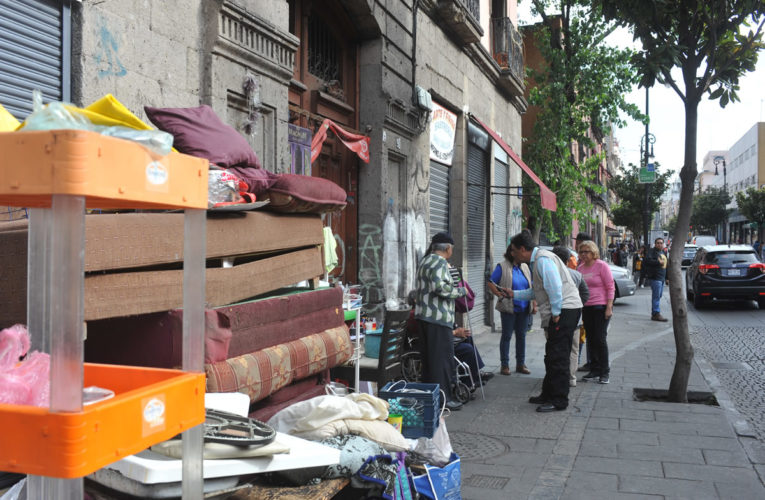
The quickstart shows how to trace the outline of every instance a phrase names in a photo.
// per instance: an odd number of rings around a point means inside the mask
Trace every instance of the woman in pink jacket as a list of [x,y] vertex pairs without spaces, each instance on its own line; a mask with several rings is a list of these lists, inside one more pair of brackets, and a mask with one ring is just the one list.
[[590,349],[590,372],[581,379],[585,381],[596,381],[602,384],[608,384],[610,371],[608,347],[606,338],[608,325],[612,312],[615,288],[614,280],[609,266],[605,261],[601,260],[598,248],[593,241],[584,241],[578,246],[579,262],[577,269],[582,275],[590,291],[590,295],[582,310],[582,319]]

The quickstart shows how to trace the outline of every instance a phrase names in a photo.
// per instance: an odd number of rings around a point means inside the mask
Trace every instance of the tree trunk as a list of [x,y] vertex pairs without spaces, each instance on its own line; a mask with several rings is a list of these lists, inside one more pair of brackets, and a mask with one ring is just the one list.
[[668,272],[669,286],[676,351],[676,361],[668,392],[668,402],[687,402],[687,392],[689,377],[694,355],[689,336],[687,302],[683,290],[683,279],[681,265],[685,236],[689,230],[692,208],[694,184],[697,174],[696,152],[698,109],[698,99],[688,91],[685,103],[685,140],[684,165],[680,173],[681,183],[681,191],[677,223],[672,238],[673,244],[670,251],[670,266]]

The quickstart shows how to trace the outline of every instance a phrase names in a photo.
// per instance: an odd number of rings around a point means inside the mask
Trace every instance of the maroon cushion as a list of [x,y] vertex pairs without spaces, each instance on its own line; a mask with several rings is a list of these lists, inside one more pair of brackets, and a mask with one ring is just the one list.
[[347,194],[342,188],[333,182],[324,178],[291,174],[280,174],[269,190],[270,202],[268,208],[279,212],[300,213],[322,213],[342,210],[346,206]]
[[208,159],[212,163],[225,167],[240,165],[260,166],[257,156],[243,136],[230,126],[223,123],[210,106],[204,105],[198,107],[188,108],[160,108],[144,107],[147,116],[159,129],[174,135],[174,147],[183,153]]
[[247,166],[229,168],[228,170],[244,181],[248,187],[247,191],[253,193],[259,197],[264,194],[272,187],[278,177],[278,175],[261,168],[256,168]]

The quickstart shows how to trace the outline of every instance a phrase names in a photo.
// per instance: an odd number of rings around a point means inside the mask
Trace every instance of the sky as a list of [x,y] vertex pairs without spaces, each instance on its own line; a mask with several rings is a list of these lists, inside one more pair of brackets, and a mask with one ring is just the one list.
[[[711,150],[727,150],[753,126],[759,121],[765,121],[765,51],[761,51],[755,72],[747,73],[740,81],[739,101],[721,108],[718,101],[711,101],[703,97],[698,109],[697,140],[697,165],[700,170],[705,154]],[[649,130],[655,137],[653,160],[659,163],[662,169],[667,168],[679,172],[684,162],[685,114],[681,97],[670,87],[657,84],[649,90]],[[615,130],[614,134],[618,141],[623,163],[640,164],[640,147],[645,131],[645,125],[631,120],[625,128]],[[645,113],[646,89],[637,87],[625,98],[636,105]],[[610,37],[610,42],[617,46],[634,46],[630,33],[625,30],[619,30]],[[519,4],[519,24],[538,22],[530,16],[530,2],[524,1]]]

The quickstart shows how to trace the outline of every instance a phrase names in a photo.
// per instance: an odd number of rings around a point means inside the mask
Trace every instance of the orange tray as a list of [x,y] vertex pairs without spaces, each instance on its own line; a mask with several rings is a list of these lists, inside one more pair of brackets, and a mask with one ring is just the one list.
[[78,413],[52,413],[46,408],[17,405],[0,405],[0,470],[44,476],[64,478],[82,477],[126,456],[131,455],[202,423],[205,418],[204,402],[205,375],[174,370],[84,363],[84,386],[93,385],[113,390],[115,397],[89,405]]
[[173,152],[165,156],[161,156],[132,141],[104,136],[95,132],[76,130],[51,130],[47,131],[11,132],[0,133],[0,205],[31,207],[50,207],[52,194],[85,196],[87,208],[119,209],[170,208],[207,208],[208,192],[208,160]]

